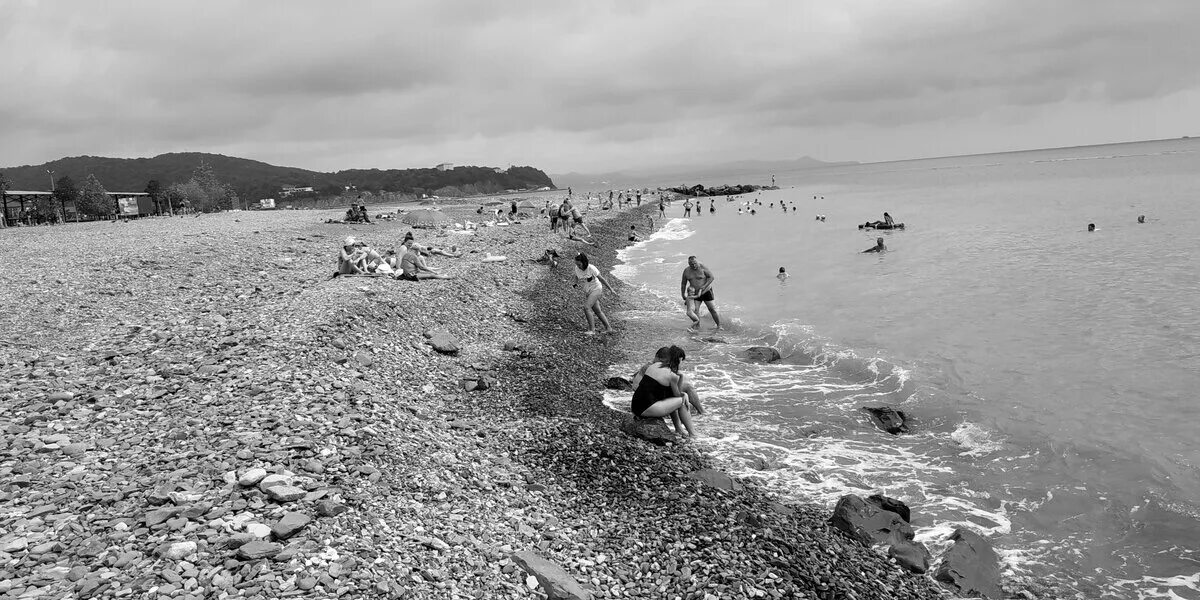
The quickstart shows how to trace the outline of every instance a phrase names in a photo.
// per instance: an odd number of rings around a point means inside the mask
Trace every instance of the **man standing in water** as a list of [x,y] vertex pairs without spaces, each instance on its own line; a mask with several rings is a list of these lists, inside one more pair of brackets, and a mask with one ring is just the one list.
[[[712,286],[715,281],[715,277],[708,268],[698,262],[695,256],[688,256],[688,265],[683,272],[681,280],[681,295],[685,301],[692,300],[703,302],[708,309],[716,325],[716,330],[721,330],[721,325],[719,315],[715,307]],[[693,323],[692,329],[699,329],[699,320]],[[695,293],[689,297],[688,290],[689,284]]]

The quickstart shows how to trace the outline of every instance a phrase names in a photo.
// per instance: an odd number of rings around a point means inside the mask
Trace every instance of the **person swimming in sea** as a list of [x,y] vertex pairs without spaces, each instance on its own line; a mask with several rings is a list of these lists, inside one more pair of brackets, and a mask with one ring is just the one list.
[[884,240],[882,237],[878,237],[876,241],[876,246],[863,251],[862,253],[880,253],[885,252],[886,248],[884,244]]
[[785,269],[785,267],[781,266],[777,275],[776,278],[781,281],[785,281],[789,276]]
[[1096,228],[1095,224],[1093,223],[1089,223],[1087,227],[1087,231],[1090,232],[1094,232]]

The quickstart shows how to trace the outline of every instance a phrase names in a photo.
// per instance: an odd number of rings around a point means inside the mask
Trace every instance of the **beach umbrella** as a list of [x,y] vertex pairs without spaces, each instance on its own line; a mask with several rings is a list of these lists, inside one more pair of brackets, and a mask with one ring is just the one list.
[[432,228],[446,225],[452,221],[447,215],[439,211],[424,209],[420,209],[409,212],[400,221],[415,228]]

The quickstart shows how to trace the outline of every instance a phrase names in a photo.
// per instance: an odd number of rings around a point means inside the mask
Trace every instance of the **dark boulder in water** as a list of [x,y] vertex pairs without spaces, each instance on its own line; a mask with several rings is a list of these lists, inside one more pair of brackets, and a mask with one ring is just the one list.
[[957,528],[950,538],[954,543],[942,556],[942,561],[933,577],[954,591],[957,595],[998,599],[1003,597],[1000,585],[1000,574],[999,559],[991,545],[985,538],[968,529]]
[[906,523],[911,523],[911,513],[909,508],[901,501],[879,494],[873,494],[867,498],[867,501],[873,504],[883,510],[898,514]]
[[634,391],[631,383],[628,379],[621,377],[610,377],[605,382],[606,389],[622,391]]
[[904,412],[893,409],[890,407],[863,407],[863,409],[872,415],[879,427],[890,434],[897,435],[901,433],[908,433],[910,430],[907,423],[907,417]]
[[912,528],[898,513],[882,509],[874,503],[866,501],[855,495],[846,495],[839,500],[828,523],[833,527],[841,531],[865,546],[881,544],[889,546],[889,555],[896,559],[904,567],[912,572],[923,573],[929,568],[930,554],[924,545],[913,540],[914,532]]
[[759,362],[770,363],[781,359],[781,355],[776,349],[769,347],[761,347],[751,347],[746,352],[746,357],[753,362]]

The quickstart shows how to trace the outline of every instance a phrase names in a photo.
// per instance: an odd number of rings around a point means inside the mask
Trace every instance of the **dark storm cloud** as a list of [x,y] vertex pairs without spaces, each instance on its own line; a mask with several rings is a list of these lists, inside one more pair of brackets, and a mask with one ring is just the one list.
[[[643,162],[675,162],[696,152],[756,152],[755,158],[781,158],[815,153],[795,140],[829,149],[841,158],[903,157],[912,126],[950,122],[990,127],[996,113],[1035,132],[1078,106],[1110,106],[1114,115],[1200,88],[1193,31],[1200,22],[1200,2],[1141,3],[1100,0],[1071,2],[758,2],[722,3],[450,2],[406,3],[242,2],[168,3],[9,2],[0,35],[0,82],[22,93],[0,95],[0,122],[10,142],[0,149],[0,164],[35,162],[67,154],[235,149],[252,158],[324,169],[437,162],[534,163],[552,170],[599,170]],[[1029,146],[1062,143],[1049,137],[1029,140]],[[975,150],[979,131],[960,148]]]

